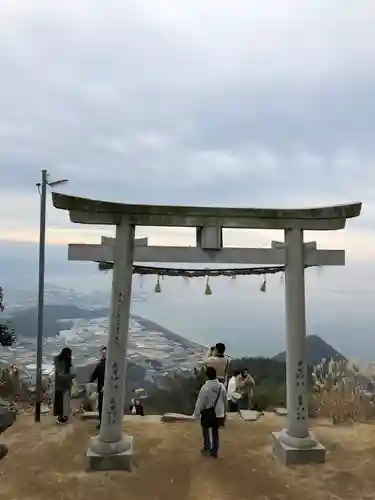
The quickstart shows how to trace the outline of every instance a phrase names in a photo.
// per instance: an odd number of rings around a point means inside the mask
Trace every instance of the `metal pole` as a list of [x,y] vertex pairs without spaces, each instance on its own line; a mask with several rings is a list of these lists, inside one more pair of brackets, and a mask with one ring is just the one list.
[[43,347],[43,329],[44,295],[44,286],[45,264],[45,240],[46,218],[46,194],[48,182],[47,174],[47,170],[42,170],[41,194],[40,215],[40,226],[39,249],[39,267],[38,290],[38,323],[37,346],[36,377],[36,394],[35,417],[35,422],[40,422],[42,397],[42,369]]

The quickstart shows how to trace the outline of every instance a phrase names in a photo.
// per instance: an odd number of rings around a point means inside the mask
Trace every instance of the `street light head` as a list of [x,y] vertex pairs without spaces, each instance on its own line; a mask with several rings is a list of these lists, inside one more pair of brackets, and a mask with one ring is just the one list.
[[68,183],[68,179],[64,179],[60,180],[51,182],[48,182],[48,184],[50,187],[54,187]]

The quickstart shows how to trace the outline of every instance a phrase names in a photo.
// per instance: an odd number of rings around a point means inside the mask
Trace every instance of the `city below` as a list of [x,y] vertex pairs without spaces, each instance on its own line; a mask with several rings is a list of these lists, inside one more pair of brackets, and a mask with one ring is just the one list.
[[[206,347],[179,336],[157,324],[147,319],[137,316],[132,316],[130,321],[128,351],[128,360],[137,365],[144,368],[146,373],[145,379],[156,384],[160,376],[179,370],[190,372],[202,359],[206,351]],[[63,347],[68,346],[72,349],[75,367],[83,367],[97,362],[100,347],[107,344],[108,332],[108,317],[72,318],[59,320],[60,330],[56,335],[44,337],[43,350],[43,373],[47,375],[53,372],[53,358]],[[36,356],[36,336],[19,336],[16,331],[17,339],[13,346],[2,349],[1,358],[2,363],[9,365],[15,364],[28,380],[35,382]],[[95,310],[108,306],[109,296],[103,292],[94,292],[87,294],[78,294],[73,290],[49,285],[46,289],[46,305],[69,305],[74,304],[95,316]],[[8,294],[7,310],[10,314],[25,310],[32,305],[32,294],[28,288],[24,288],[17,293]],[[134,300],[141,300],[138,296]],[[87,309],[90,304],[91,308]]]

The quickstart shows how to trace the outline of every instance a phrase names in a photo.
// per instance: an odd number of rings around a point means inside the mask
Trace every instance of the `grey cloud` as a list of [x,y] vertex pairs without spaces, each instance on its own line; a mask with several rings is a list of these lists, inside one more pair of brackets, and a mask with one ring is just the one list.
[[[19,225],[20,230],[38,227],[38,200],[35,188],[42,168],[47,168],[55,178],[68,177],[71,183],[64,190],[84,196],[132,202],[272,206],[320,205],[362,198],[366,202],[363,216],[351,226],[367,231],[374,227],[375,213],[373,123],[375,112],[375,41],[373,0],[330,0],[280,0],[270,3],[238,0],[174,1],[124,0],[65,2],[59,6],[47,0],[11,1],[2,10],[0,60],[2,78],[0,98],[0,190],[1,230]],[[148,311],[154,318],[183,333],[194,307],[197,317],[205,317],[206,330],[216,334],[220,326],[230,332],[236,324],[236,338],[255,346],[261,332],[267,344],[256,351],[270,354],[283,348],[280,327],[283,322],[282,291],[272,281],[266,302],[251,279],[228,293],[228,284],[213,283],[215,301],[205,302],[184,291],[178,281],[165,282],[162,298],[169,304],[168,309],[154,296]],[[351,264],[344,270],[327,270],[318,282],[308,279],[308,308],[309,332],[321,334],[339,348],[354,352],[349,340],[355,329],[358,350],[368,351],[371,328],[373,273],[364,263],[361,268]],[[5,245],[0,241],[0,275],[12,281],[17,276],[36,280],[37,246]],[[97,272],[92,264],[66,262],[66,248],[49,245],[47,255],[47,277],[85,285]],[[54,210],[48,210],[49,227],[70,227],[67,214]],[[270,334],[278,348],[266,352]],[[231,303],[225,319],[216,312]],[[276,306],[275,319],[268,314],[270,305]],[[248,332],[249,310],[254,332]],[[337,289],[347,291],[347,295],[334,294]],[[348,229],[347,238],[359,237]],[[364,288],[370,294],[366,298],[360,293]]]
[[133,202],[262,205],[292,205],[323,200],[342,201],[361,198],[371,204],[375,198],[369,188],[374,179],[373,163],[375,158],[372,135],[372,117],[375,111],[374,74],[375,44],[370,21],[374,15],[371,2],[365,1],[355,8],[350,1],[331,2],[329,10],[324,2],[281,0],[272,13],[263,5],[250,9],[243,1],[206,3],[186,2],[178,7],[168,1],[152,6],[147,2],[111,2],[105,7],[99,2],[75,6],[68,0],[57,14],[46,2],[38,0],[30,11],[15,0],[1,21],[6,43],[0,48],[0,62],[3,73],[0,126],[1,189],[19,189],[20,196],[33,190],[41,168],[48,168],[55,177],[69,177],[69,190],[80,195]]

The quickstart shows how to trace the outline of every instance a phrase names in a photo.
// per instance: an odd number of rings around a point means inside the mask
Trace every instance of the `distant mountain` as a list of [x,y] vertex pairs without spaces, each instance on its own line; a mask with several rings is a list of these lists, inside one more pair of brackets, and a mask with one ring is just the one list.
[[[46,305],[44,308],[44,336],[49,337],[56,336],[61,329],[60,320],[67,320],[65,329],[72,328],[72,323],[68,321],[74,319],[91,319],[108,316],[109,312],[109,308],[87,309],[83,309],[76,306],[68,305]],[[15,332],[17,337],[23,337],[36,338],[38,329],[37,322],[37,307],[33,307],[23,310],[15,314],[11,319]]]
[[[346,358],[339,352],[317,335],[308,335],[306,338],[306,346],[307,364],[310,366],[314,366],[320,362],[322,358],[331,358],[335,360],[346,360]],[[275,360],[281,362],[286,362],[286,351],[283,351],[272,358]]]

